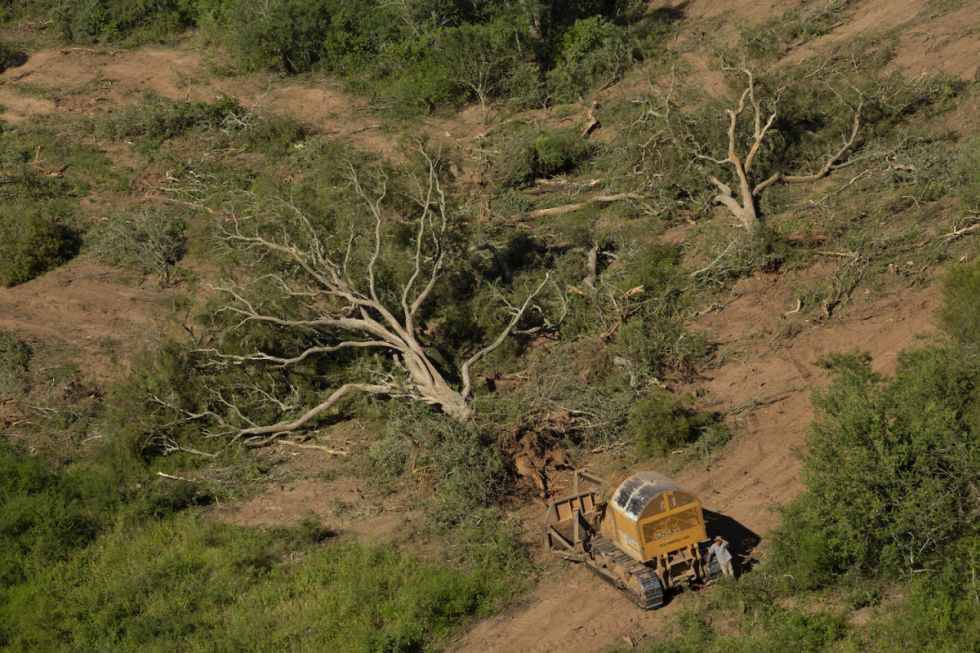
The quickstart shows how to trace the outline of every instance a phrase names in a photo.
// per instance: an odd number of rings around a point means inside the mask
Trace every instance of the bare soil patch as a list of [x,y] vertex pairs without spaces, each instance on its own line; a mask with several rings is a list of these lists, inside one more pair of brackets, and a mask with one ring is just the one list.
[[621,593],[580,566],[568,565],[541,583],[529,598],[526,606],[478,624],[450,649],[462,653],[490,653],[505,652],[540,653],[592,653],[617,644],[634,644],[644,639],[646,633],[661,629],[665,616],[675,611],[680,602],[676,600],[656,611],[644,612],[623,598]]
[[[774,508],[790,500],[801,488],[796,450],[803,444],[806,429],[812,417],[810,391],[826,381],[826,372],[814,363],[831,352],[870,352],[875,370],[887,373],[894,371],[898,353],[932,330],[933,316],[941,301],[937,287],[916,290],[853,306],[825,324],[782,314],[793,309],[794,297],[785,279],[761,275],[741,281],[735,288],[736,298],[720,311],[708,315],[701,324],[723,343],[721,364],[691,389],[700,397],[700,407],[723,414],[737,427],[736,439],[709,466],[682,474],[677,481],[700,497],[707,508],[726,515],[759,534],[767,533],[780,519]],[[800,329],[798,335],[787,340],[784,334]]]
[[234,97],[247,107],[262,108],[290,116],[316,131],[344,138],[363,149],[386,156],[393,154],[392,138],[380,131],[381,121],[370,116],[364,103],[338,90],[324,79],[313,82],[284,82],[274,75],[256,75],[240,78],[211,76],[199,54],[193,51],[169,48],[148,48],[133,50],[99,50],[84,48],[63,48],[36,52],[23,65],[0,73],[0,118],[11,123],[18,123],[37,115],[110,113],[122,106],[136,104],[147,91],[172,100],[210,100],[223,95]]
[[900,36],[892,64],[905,75],[913,77],[923,74],[948,73],[970,81],[977,73],[980,62],[976,55],[980,38],[980,5],[974,2],[965,2],[962,7],[943,13],[943,7],[937,8],[925,0],[891,0],[887,2],[865,0],[849,13],[848,17],[827,34],[812,40],[788,55],[785,61],[792,63],[820,54],[835,45],[865,34],[882,33],[893,30]]
[[96,382],[102,382],[115,377],[130,356],[149,341],[147,335],[164,330],[170,305],[170,291],[159,288],[152,280],[138,286],[118,270],[79,258],[26,283],[10,288],[0,288],[0,329],[8,330],[29,341],[41,342],[46,346],[64,351],[68,358],[77,361],[86,376]]
[[213,507],[210,511],[211,516],[221,521],[251,527],[295,527],[307,520],[314,520],[343,538],[350,538],[371,543],[378,543],[398,538],[400,532],[409,532],[413,522],[419,520],[419,516],[411,511],[405,511],[398,505],[392,507],[392,501],[371,488],[365,481],[354,479],[325,480],[308,478],[281,484],[271,484],[255,496],[245,501]]

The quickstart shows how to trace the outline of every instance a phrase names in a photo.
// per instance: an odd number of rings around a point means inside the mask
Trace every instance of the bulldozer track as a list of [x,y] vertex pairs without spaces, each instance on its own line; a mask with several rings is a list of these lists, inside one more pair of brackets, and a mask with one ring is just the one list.
[[629,596],[631,600],[645,610],[656,609],[662,606],[664,602],[663,589],[659,579],[653,570],[623,553],[618,547],[603,536],[595,536],[591,541],[591,559],[587,564],[591,571]]

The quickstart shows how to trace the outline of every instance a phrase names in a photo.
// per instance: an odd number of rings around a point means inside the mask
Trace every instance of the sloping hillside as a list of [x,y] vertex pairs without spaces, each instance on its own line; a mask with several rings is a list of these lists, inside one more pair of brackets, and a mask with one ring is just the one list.
[[[67,233],[62,251],[0,289],[0,434],[17,470],[43,461],[89,522],[62,553],[14,564],[0,611],[0,646],[59,648],[75,640],[125,650],[177,637],[188,647],[358,646],[362,650],[586,651],[666,645],[729,587],[677,594],[661,611],[639,612],[585,569],[551,559],[539,539],[544,504],[568,487],[571,470],[583,467],[614,481],[642,468],[664,470],[704,502],[714,530],[731,538],[752,583],[763,583],[780,512],[807,487],[800,458],[814,416],[813,391],[833,383],[832,354],[868,352],[874,371],[891,378],[903,351],[935,341],[946,270],[977,257],[976,162],[980,10],[969,2],[706,2],[692,0],[578,16],[533,20],[469,8],[425,33],[425,16],[400,13],[402,42],[387,42],[341,9],[329,19],[291,16],[286,23],[326,29],[304,59],[284,45],[252,56],[249,26],[221,1],[149,38],[122,21],[90,43],[55,35],[55,24],[75,35],[82,19],[62,7],[40,19],[22,7],[3,8],[0,41],[17,51],[0,75],[2,187],[10,243],[43,236],[8,261],[47,251],[43,233]],[[69,609],[54,627],[25,618],[57,591],[66,605],[83,604],[80,569],[104,569],[103,580],[166,552],[221,579],[212,602],[192,577],[157,569],[184,603],[157,603],[152,591],[126,608],[99,602],[132,618],[113,637],[87,627]],[[765,585],[744,602],[746,615],[774,591],[788,624],[833,613],[812,651],[872,641],[905,595],[905,577],[854,568],[877,592],[866,604],[845,594],[846,581],[798,594]],[[739,202],[730,156],[754,143],[759,167],[754,231],[719,196]],[[351,316],[387,315],[415,349],[356,358],[378,342],[358,342]],[[423,392],[406,359],[417,354],[475,416],[464,424]],[[725,612],[704,638],[772,637],[776,630]],[[499,31],[507,45],[474,78],[446,71],[491,48]],[[15,551],[38,549],[39,527],[9,529]],[[323,611],[350,615],[351,640],[333,639]],[[435,57],[453,38],[472,47],[449,63]],[[346,386],[371,389],[302,416]],[[645,424],[635,405],[656,405],[669,426]],[[121,530],[131,526],[144,550],[129,550]],[[357,612],[362,590],[380,601]],[[243,613],[221,602],[241,592]],[[275,626],[295,610],[304,624]],[[342,322],[339,342],[321,326]]]

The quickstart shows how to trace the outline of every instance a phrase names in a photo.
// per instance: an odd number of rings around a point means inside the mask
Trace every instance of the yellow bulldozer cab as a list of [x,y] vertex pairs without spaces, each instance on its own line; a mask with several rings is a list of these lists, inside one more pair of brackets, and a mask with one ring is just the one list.
[[628,478],[619,485],[607,507],[607,514],[601,525],[602,532],[609,539],[617,543],[626,554],[641,562],[646,562],[682,549],[694,548],[707,537],[700,501],[682,489],[666,476],[653,472],[640,472]]

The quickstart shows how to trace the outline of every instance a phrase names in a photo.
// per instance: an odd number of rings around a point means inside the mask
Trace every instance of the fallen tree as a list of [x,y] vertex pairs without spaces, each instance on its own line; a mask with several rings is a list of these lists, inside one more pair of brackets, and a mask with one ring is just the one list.
[[[501,346],[520,323],[534,300],[548,283],[548,275],[528,289],[522,300],[508,305],[509,319],[488,343],[468,355],[458,352],[458,366],[433,358],[420,327],[420,313],[458,258],[448,247],[450,219],[446,195],[439,178],[437,161],[420,148],[427,172],[415,181],[414,217],[399,216],[387,210],[388,179],[382,174],[370,191],[353,165],[348,168],[353,197],[359,198],[365,212],[361,234],[352,226],[348,234],[324,233],[300,207],[283,198],[281,207],[296,229],[290,230],[263,216],[263,207],[254,202],[246,203],[247,209],[226,216],[222,238],[234,250],[247,253],[255,268],[249,280],[260,277],[285,299],[277,304],[257,297],[248,288],[248,281],[223,283],[214,289],[228,300],[219,312],[233,319],[232,330],[259,323],[299,335],[308,345],[304,350],[286,355],[263,349],[234,354],[217,347],[198,350],[215,366],[268,365],[284,368],[301,365],[316,357],[382,352],[390,364],[335,386],[318,404],[302,406],[270,398],[281,418],[268,424],[254,422],[231,400],[217,393],[212,404],[224,408],[185,416],[216,420],[224,433],[253,444],[267,442],[310,425],[351,394],[362,393],[392,396],[431,404],[462,423],[472,417],[473,367]],[[393,263],[405,263],[406,248],[391,246],[394,238],[386,226],[394,224],[412,229],[407,249],[411,260],[403,281],[390,271]],[[279,266],[264,272],[272,260]],[[401,261],[384,260],[388,257],[401,257]]]
[[[856,103],[849,133],[844,136],[841,146],[829,155],[818,169],[811,173],[790,174],[777,169],[763,179],[758,179],[753,167],[778,116],[779,96],[778,92],[769,112],[763,111],[762,103],[756,94],[754,74],[748,69],[739,67],[739,71],[747,77],[747,83],[735,107],[724,110],[729,119],[727,134],[727,152],[725,158],[717,158],[702,153],[702,147],[696,147],[695,155],[698,159],[718,166],[731,167],[735,178],[736,188],[710,173],[707,178],[718,191],[713,200],[724,207],[750,233],[756,233],[764,223],[759,208],[760,197],[768,188],[780,183],[792,184],[812,182],[824,178],[834,171],[852,164],[855,160],[846,158],[854,148],[861,126],[861,118],[864,101],[860,95]],[[740,154],[739,141],[737,133],[740,119],[747,109],[751,109],[752,131],[750,144],[744,154]]]

